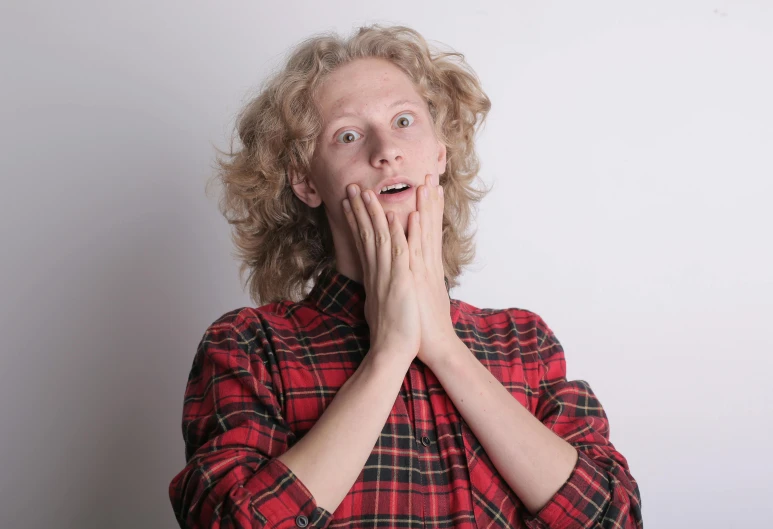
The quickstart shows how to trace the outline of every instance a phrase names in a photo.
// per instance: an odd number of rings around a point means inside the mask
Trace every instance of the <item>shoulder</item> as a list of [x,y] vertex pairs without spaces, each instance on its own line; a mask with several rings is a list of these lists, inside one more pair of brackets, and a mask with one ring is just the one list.
[[294,342],[309,328],[310,323],[319,321],[319,313],[309,303],[286,300],[267,304],[257,307],[244,307],[236,308],[222,314],[209,324],[204,333],[202,343],[206,342],[230,340],[240,349],[251,352],[263,350],[268,353],[289,347],[287,343]]
[[495,308],[481,308],[460,300],[452,299],[452,307],[454,327],[460,332],[466,334],[473,334],[481,340],[493,343],[502,343],[508,348],[516,348],[523,354],[532,354],[539,358],[546,349],[561,348],[552,330],[540,315],[534,311],[519,307]]
[[201,346],[214,343],[221,343],[228,341],[240,349],[252,349],[256,343],[262,344],[269,340],[275,329],[284,327],[285,318],[282,303],[274,303],[258,307],[241,307],[230,310],[217,317],[206,327],[201,342]]
[[455,313],[455,319],[462,324],[481,326],[486,326],[508,324],[514,326],[521,333],[533,333],[541,338],[552,332],[550,328],[539,314],[531,310],[519,307],[497,308],[483,308],[477,307],[461,300],[453,299],[452,304]]
[[263,305],[259,307],[244,307],[236,308],[224,313],[215,319],[208,327],[206,332],[220,332],[224,331],[247,332],[265,332],[273,330],[279,330],[294,326],[297,312],[307,310],[304,304],[287,301],[281,301]]

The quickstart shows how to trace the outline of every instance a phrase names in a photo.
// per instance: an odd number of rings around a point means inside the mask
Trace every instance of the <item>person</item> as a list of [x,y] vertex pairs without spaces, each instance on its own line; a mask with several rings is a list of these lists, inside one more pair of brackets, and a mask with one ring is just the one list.
[[237,127],[242,148],[219,160],[218,181],[224,185],[220,208],[233,228],[233,238],[257,306],[231,310],[212,323],[199,343],[185,391],[182,426],[186,465],[170,482],[169,494],[178,524],[185,528],[308,527],[482,527],[643,528],[640,491],[624,456],[610,442],[608,417],[586,381],[567,381],[564,349],[540,315],[525,309],[481,309],[450,296],[464,267],[473,260],[474,244],[469,225],[474,207],[488,191],[473,187],[480,170],[473,139],[492,105],[462,53],[431,47],[419,33],[409,27],[372,25],[359,28],[347,40],[329,32],[302,41],[239,116]]

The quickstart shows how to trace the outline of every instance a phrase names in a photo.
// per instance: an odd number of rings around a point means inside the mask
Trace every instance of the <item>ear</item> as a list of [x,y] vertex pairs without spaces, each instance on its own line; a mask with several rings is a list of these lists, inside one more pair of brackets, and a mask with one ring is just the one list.
[[288,168],[288,174],[293,192],[298,198],[312,208],[316,208],[322,204],[322,199],[314,184],[308,176],[299,174],[294,168]]
[[444,174],[446,170],[447,154],[447,148],[445,144],[438,140],[438,175]]

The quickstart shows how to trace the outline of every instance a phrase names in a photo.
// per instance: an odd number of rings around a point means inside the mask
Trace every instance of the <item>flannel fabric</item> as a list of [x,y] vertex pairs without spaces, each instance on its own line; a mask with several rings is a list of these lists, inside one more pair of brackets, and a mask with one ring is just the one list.
[[190,529],[209,528],[447,527],[470,528],[642,528],[641,496],[626,460],[610,442],[608,417],[586,381],[567,381],[564,351],[552,331],[538,315],[525,309],[482,309],[451,298],[451,318],[457,334],[481,363],[540,421],[578,449],[579,458],[569,478],[541,511],[532,516],[502,478],[431,370],[416,358],[409,367],[389,417],[366,464],[344,500],[332,514],[317,505],[310,491],[278,458],[312,428],[345,381],[354,373],[369,349],[369,329],[364,317],[364,286],[331,268],[320,274],[308,296],[299,303],[287,301],[229,311],[211,324],[198,345],[184,395],[182,423],[186,465],[169,484],[169,495],[179,526]]

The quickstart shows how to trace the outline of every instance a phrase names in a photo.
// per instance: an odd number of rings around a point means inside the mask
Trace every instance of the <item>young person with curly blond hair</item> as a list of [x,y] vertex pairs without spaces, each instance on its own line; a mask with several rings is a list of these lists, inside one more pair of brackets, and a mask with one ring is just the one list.
[[472,187],[479,170],[473,136],[490,109],[490,101],[461,53],[432,50],[421,35],[407,27],[363,27],[348,39],[325,33],[303,41],[238,118],[238,133],[243,147],[219,162],[223,192],[221,208],[230,223],[256,305],[227,312],[208,328],[197,349],[185,394],[183,417],[186,465],[170,482],[169,493],[178,523],[185,528],[310,527],[417,527],[642,528],[641,497],[626,460],[610,443],[608,417],[586,381],[567,381],[564,352],[553,332],[537,314],[523,309],[480,309],[449,296],[464,266],[473,260],[474,244],[468,230],[474,206],[486,194]]

